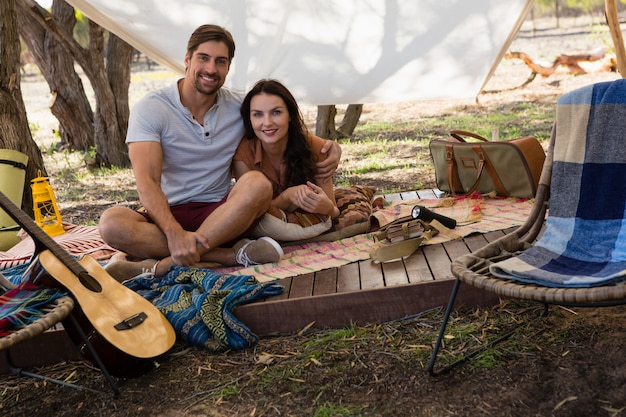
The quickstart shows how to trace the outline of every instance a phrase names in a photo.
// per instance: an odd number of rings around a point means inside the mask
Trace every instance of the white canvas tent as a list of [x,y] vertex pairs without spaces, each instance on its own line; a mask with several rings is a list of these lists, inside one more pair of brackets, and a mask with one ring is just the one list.
[[217,24],[231,30],[237,45],[235,57],[227,82],[231,88],[244,91],[260,78],[276,78],[286,84],[301,103],[314,105],[389,102],[476,97],[496,68],[533,4],[532,0],[201,0],[66,0],[94,21],[117,35],[154,60],[182,74],[185,50],[188,37],[197,26],[207,23]]

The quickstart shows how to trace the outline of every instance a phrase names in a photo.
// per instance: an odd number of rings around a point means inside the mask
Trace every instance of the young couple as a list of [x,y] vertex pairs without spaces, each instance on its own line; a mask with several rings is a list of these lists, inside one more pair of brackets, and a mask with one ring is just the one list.
[[[251,265],[278,261],[283,254],[280,245],[271,238],[247,239],[257,222],[271,207],[287,211],[295,209],[336,217],[339,213],[334,199],[331,177],[340,162],[341,150],[336,143],[318,138],[308,133],[295,99],[283,85],[274,80],[260,80],[244,98],[223,86],[235,53],[235,42],[227,30],[215,25],[202,25],[189,38],[185,58],[186,76],[173,85],[150,93],[134,106],[131,112],[126,140],[142,207],[139,211],[119,206],[108,209],[102,215],[99,226],[101,235],[108,244],[142,261],[112,261],[105,268],[116,280],[123,281],[144,273],[160,277],[173,265],[192,266],[215,262],[225,265]],[[230,187],[233,173],[237,181]]]

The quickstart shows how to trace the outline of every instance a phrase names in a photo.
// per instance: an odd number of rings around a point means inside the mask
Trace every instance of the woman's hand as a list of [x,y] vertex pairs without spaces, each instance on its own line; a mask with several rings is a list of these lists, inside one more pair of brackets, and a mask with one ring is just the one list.
[[322,188],[315,184],[310,182],[306,184],[290,188],[291,192],[291,200],[292,204],[307,212],[312,213],[334,216],[335,212],[335,205],[326,194]]

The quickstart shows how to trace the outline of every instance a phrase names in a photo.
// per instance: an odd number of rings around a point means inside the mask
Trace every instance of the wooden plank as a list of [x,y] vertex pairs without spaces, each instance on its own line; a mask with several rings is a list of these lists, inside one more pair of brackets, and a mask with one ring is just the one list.
[[484,238],[488,241],[486,242],[492,242],[504,236],[506,234],[501,230],[496,230],[498,231],[494,231],[483,234]]
[[359,266],[357,262],[355,262],[342,266],[338,268],[337,279],[337,293],[341,292],[356,291],[361,289],[360,281]]
[[408,192],[401,192],[400,195],[401,199],[404,200],[415,200],[419,198],[417,191],[412,191]]
[[422,247],[409,257],[404,260],[404,263],[408,279],[410,283],[427,282],[433,281],[433,277],[423,252]]
[[428,245],[423,247],[422,249],[433,276],[434,280],[449,279],[453,277],[450,269],[451,261],[442,244],[437,245]]
[[465,237],[464,240],[471,252],[473,252],[481,248],[487,244],[488,243],[484,236],[481,234],[476,234]]
[[289,299],[296,298],[305,297],[309,297],[313,294],[314,274],[312,273],[308,273],[306,274],[297,276],[292,278],[291,287],[289,297]]
[[[234,312],[235,316],[244,323],[257,335],[286,334],[295,332],[313,322],[315,328],[336,327],[344,327],[353,322],[358,324],[377,323],[393,320],[423,312],[447,304],[454,279],[444,279],[444,280],[350,292],[261,303],[252,303],[240,306]],[[491,305],[498,302],[499,298],[495,294],[480,290],[463,284],[458,293],[456,305],[461,306]]]
[[450,259],[453,260],[459,257],[470,253],[469,249],[463,240],[454,240],[452,241],[444,242],[443,245]]
[[418,190],[417,193],[419,198],[422,199],[430,199],[441,198],[437,196],[433,190]]
[[288,299],[289,297],[290,289],[291,285],[292,277],[282,279],[278,281],[284,288],[284,292],[276,296],[272,297],[273,300],[284,299]]
[[375,263],[370,260],[358,261],[361,281],[361,289],[363,290],[375,288],[382,288],[385,286],[382,271],[381,265]]
[[407,273],[404,264],[401,259],[397,261],[389,262],[382,263],[382,267],[385,284],[388,288],[389,286],[404,285],[409,283]]
[[84,358],[69,337],[65,330],[49,330],[39,335],[24,341],[15,346],[0,352],[0,374],[6,373],[10,372],[7,359],[7,355],[12,365],[18,368],[29,368],[50,365],[62,362],[74,360],[80,360]]
[[336,293],[337,285],[337,268],[329,268],[315,273],[315,276],[313,290],[313,296],[327,294],[332,294]]

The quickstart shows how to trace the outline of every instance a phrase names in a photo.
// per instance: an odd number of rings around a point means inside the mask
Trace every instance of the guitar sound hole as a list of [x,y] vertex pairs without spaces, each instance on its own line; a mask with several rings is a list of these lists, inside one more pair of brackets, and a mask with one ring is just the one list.
[[98,293],[102,291],[102,287],[98,281],[87,272],[85,271],[81,272],[78,276],[79,280],[83,286],[93,292],[97,292]]

